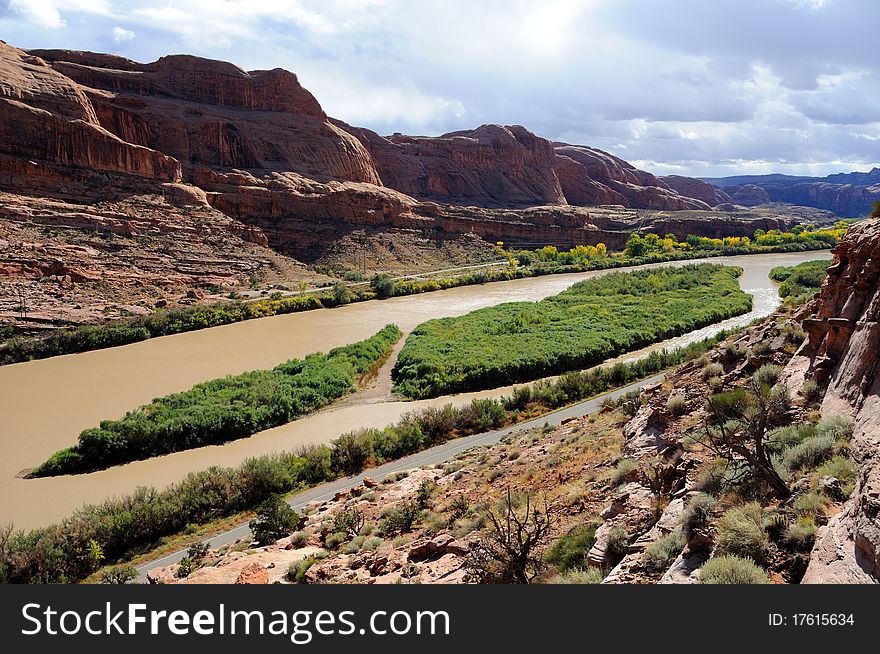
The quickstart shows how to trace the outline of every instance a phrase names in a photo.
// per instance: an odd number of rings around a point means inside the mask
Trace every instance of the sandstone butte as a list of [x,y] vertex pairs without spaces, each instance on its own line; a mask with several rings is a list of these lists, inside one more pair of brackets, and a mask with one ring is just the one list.
[[664,217],[663,228],[682,237],[695,228],[711,235],[743,235],[792,223],[790,216],[730,214],[730,197],[697,179],[655,176],[593,147],[550,142],[519,126],[486,125],[437,137],[385,136],[329,118],[313,95],[301,86],[295,74],[284,70],[245,71],[231,64],[184,55],[167,56],[146,65],[113,55],[57,50],[21,50],[0,41],[0,192],[92,205],[136,197],[158,197],[171,206],[209,209],[248,227],[237,229],[248,240],[306,260],[314,248],[356,230],[421,233],[446,238],[473,234],[491,242],[576,244],[602,242],[618,248],[634,227],[650,228],[650,221],[637,210],[690,211],[687,221],[678,224],[674,215]]

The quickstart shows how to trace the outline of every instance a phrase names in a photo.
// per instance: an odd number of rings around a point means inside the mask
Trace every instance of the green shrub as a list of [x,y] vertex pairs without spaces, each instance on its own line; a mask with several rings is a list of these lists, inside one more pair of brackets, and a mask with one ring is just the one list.
[[600,568],[590,567],[585,568],[572,569],[565,572],[552,578],[551,583],[558,584],[600,584],[605,576]]
[[402,503],[399,507],[391,507],[381,520],[380,525],[381,532],[386,535],[391,535],[399,533],[406,533],[411,532],[416,522],[421,518],[422,513],[415,501],[407,501]]
[[268,545],[291,534],[299,526],[301,516],[284,501],[282,495],[271,495],[259,505],[256,511],[256,517],[248,523],[256,542],[262,545]]
[[606,545],[606,559],[613,563],[619,562],[628,552],[631,536],[623,525],[614,525],[607,536]]
[[848,456],[836,455],[815,469],[814,477],[818,479],[825,476],[836,478],[841,482],[842,490],[847,497],[851,494],[854,484],[857,478],[858,470],[853,461]]
[[290,543],[293,548],[301,548],[305,547],[308,543],[308,534],[304,531],[297,531],[292,534]]
[[324,539],[324,544],[327,549],[332,550],[337,548],[348,540],[348,535],[343,532],[333,532],[326,535]]
[[315,557],[307,557],[299,561],[291,562],[288,569],[287,576],[289,580],[295,583],[304,583],[306,574],[311,567],[319,560]]
[[811,405],[818,403],[822,398],[822,393],[818,384],[812,380],[808,380],[804,382],[801,391],[802,395],[806,404]]
[[853,419],[845,416],[833,415],[824,417],[816,424],[816,430],[817,434],[831,438],[837,441],[847,442],[852,438],[854,427]]
[[536,303],[527,302],[511,303],[480,309],[464,316],[431,320],[414,328],[398,357],[393,373],[396,390],[407,397],[423,398],[520,382],[593,366],[613,356],[750,310],[752,298],[741,290],[736,279],[741,270],[712,264],[700,264],[680,267],[611,274],[580,282],[559,294]]
[[803,515],[821,517],[825,515],[825,509],[828,503],[828,499],[820,491],[811,491],[802,494],[794,499],[793,508],[799,513]]
[[754,374],[753,379],[755,384],[759,386],[773,387],[778,383],[781,372],[781,367],[774,365],[769,364],[761,366]]
[[734,507],[725,512],[718,522],[716,532],[716,542],[719,552],[747,558],[757,562],[765,562],[770,552],[770,543],[769,538],[763,527],[764,517],[760,504],[753,502],[744,505]]
[[729,555],[710,558],[700,569],[698,581],[702,584],[728,584],[737,585],[768,584],[770,581],[763,569],[750,560],[736,556]]
[[784,469],[792,472],[798,470],[806,468],[814,468],[832,456],[835,446],[835,439],[829,435],[817,435],[808,438],[784,451],[782,455],[782,465]]
[[349,537],[357,536],[365,524],[365,520],[363,512],[356,508],[349,510],[340,510],[335,514],[332,522],[331,531],[334,532],[345,534]]
[[555,541],[544,556],[545,561],[554,566],[560,573],[587,566],[586,555],[595,543],[595,535],[596,525],[589,523],[575,526],[567,533]]
[[33,472],[34,477],[81,472],[246,437],[269,428],[284,424],[327,405],[352,390],[358,374],[362,374],[388,354],[402,332],[394,325],[388,325],[371,338],[321,354],[310,355],[302,360],[294,359],[281,364],[271,370],[255,371],[201,383],[187,391],[162,397],[127,414],[121,420],[105,420],[96,428],[86,429],[80,434],[78,444],[57,453]]
[[371,280],[370,284],[377,297],[382,298],[392,297],[395,293],[395,283],[389,274],[376,274]]
[[718,501],[712,496],[704,492],[700,492],[692,497],[681,515],[681,524],[684,535],[690,539],[697,531],[702,529],[709,524]]
[[658,539],[647,546],[643,554],[642,561],[647,569],[655,572],[667,568],[672,561],[681,553],[687,543],[683,533],[679,530],[675,530]]
[[138,573],[135,567],[131,565],[118,565],[101,572],[99,579],[101,584],[125,584],[137,578]]

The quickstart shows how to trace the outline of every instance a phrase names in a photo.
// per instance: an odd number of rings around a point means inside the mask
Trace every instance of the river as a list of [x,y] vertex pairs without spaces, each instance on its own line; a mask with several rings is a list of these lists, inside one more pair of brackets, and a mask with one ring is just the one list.
[[[155,397],[183,390],[208,379],[273,366],[288,359],[364,339],[388,323],[396,323],[406,334],[425,319],[461,315],[475,309],[511,301],[537,301],[561,291],[577,281],[607,273],[609,270],[539,277],[451,289],[420,295],[365,302],[332,309],[270,317],[151,340],[115,348],[0,367],[0,439],[4,453],[0,463],[0,525],[12,522],[17,528],[33,528],[57,521],[85,503],[96,503],[146,484],[162,488],[191,472],[213,465],[233,466],[252,456],[294,448],[309,442],[327,443],[342,433],[361,427],[380,427],[395,421],[404,412],[430,405],[463,404],[475,397],[494,397],[509,391],[509,387],[415,402],[392,401],[387,392],[390,363],[382,369],[375,385],[329,408],[289,424],[238,441],[186,451],[88,474],[27,480],[20,473],[41,463],[57,450],[74,444],[80,431],[106,418],[115,418]],[[767,276],[772,267],[831,257],[830,251],[713,258],[708,261],[744,267],[740,286],[755,297],[753,312],[621,357],[629,360],[660,347],[672,347],[708,336],[720,329],[741,325],[772,312],[779,302],[775,285]],[[692,261],[659,265],[683,265]]]

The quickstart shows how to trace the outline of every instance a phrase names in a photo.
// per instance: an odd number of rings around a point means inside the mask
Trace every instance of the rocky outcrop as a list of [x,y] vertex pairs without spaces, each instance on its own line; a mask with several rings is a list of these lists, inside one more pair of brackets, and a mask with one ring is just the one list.
[[670,188],[683,196],[696,199],[706,203],[709,207],[715,207],[723,203],[729,203],[732,201],[729,195],[721,190],[704,181],[694,178],[675,175],[670,175],[657,178],[664,183]]
[[573,204],[592,204],[590,197],[606,195],[611,201],[607,204],[620,204],[626,207],[663,210],[708,209],[709,205],[700,200],[680,195],[670,187],[652,174],[637,169],[629,163],[600,150],[586,146],[556,143],[557,169],[561,171],[562,190]]
[[859,475],[855,490],[842,512],[821,530],[804,581],[808,583],[849,582],[877,582],[880,578],[880,355],[878,349],[880,328],[880,219],[872,219],[853,226],[835,251],[835,256],[815,307],[815,317],[803,320],[807,338],[785,370],[786,377],[794,387],[810,378],[820,383],[827,382],[827,390],[822,405],[823,415],[847,415],[854,417],[853,455],[859,467]]
[[[15,157],[32,158],[57,164],[132,175],[162,182],[175,182],[180,180],[182,172],[178,161],[156,150],[127,142],[100,126],[94,107],[80,86],[65,76],[51,69],[43,60],[0,42],[0,126],[0,153]],[[16,166],[5,157],[1,161],[0,175]]]
[[765,189],[759,186],[753,185],[743,185],[735,190],[730,197],[732,202],[744,206],[750,207],[770,203],[771,199],[769,195]]
[[117,57],[60,50],[31,51],[49,61],[53,69],[85,88],[101,126],[127,141],[164,152],[187,164],[201,164],[229,168],[259,168],[292,171],[312,176],[380,184],[378,175],[367,152],[356,139],[329,121],[314,96],[301,86],[293,73],[279,69],[247,72],[231,64],[187,55],[168,56],[149,64],[140,64]]
[[875,168],[868,172],[841,173],[829,175],[823,178],[809,177],[799,177],[776,174],[772,175],[742,176],[707,180],[727,193],[735,195],[744,187],[749,186],[744,197],[758,197],[755,187],[762,189],[766,194],[769,202],[780,202],[829,210],[842,217],[862,217],[868,215],[872,209],[873,202],[880,200],[880,169]]

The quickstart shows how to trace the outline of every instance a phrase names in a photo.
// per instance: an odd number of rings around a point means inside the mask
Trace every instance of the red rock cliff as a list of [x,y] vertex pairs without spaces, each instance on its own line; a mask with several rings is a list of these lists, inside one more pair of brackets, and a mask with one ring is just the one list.
[[877,583],[880,579],[880,285],[880,219],[871,219],[854,225],[834,253],[834,259],[816,305],[815,317],[803,321],[808,337],[785,371],[793,386],[798,386],[806,377],[829,384],[821,407],[823,415],[849,415],[856,421],[851,450],[860,470],[856,487],[843,512],[834,518],[819,532],[804,583]]

